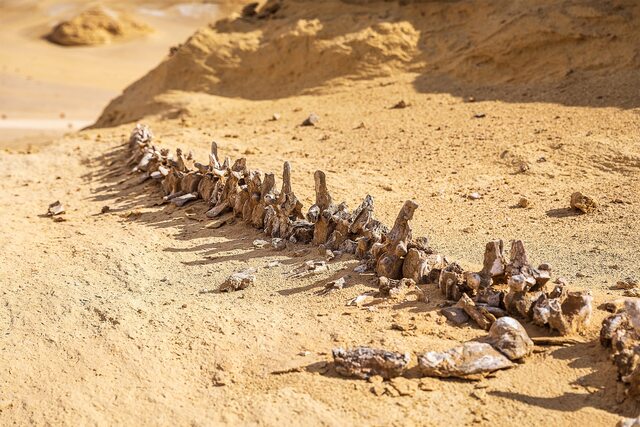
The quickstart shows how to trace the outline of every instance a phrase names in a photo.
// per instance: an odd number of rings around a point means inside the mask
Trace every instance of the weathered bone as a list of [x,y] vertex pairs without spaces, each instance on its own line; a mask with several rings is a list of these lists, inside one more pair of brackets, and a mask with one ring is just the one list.
[[378,375],[386,379],[396,377],[401,375],[407,366],[410,360],[410,353],[399,353],[365,347],[359,347],[351,350],[346,350],[339,348],[333,350],[333,355],[336,372],[343,376],[350,377],[356,377],[364,379]]
[[422,373],[427,376],[444,377],[457,377],[465,379],[478,379],[498,370],[510,368],[514,366],[512,362],[502,354],[493,348],[490,344],[471,341],[459,346],[444,352],[428,352],[419,357],[419,366]]
[[468,295],[462,293],[462,295],[456,306],[463,309],[469,316],[479,327],[483,329],[488,330],[495,321],[496,319],[494,315],[490,313],[487,309],[482,307],[478,307]]
[[407,254],[407,244],[411,239],[411,229],[408,223],[412,218],[415,211],[418,207],[418,204],[411,200],[407,200],[404,204],[396,220],[392,229],[386,236],[387,239],[384,245],[374,256],[377,260],[376,265],[376,273],[380,276],[384,276],[393,279],[400,279],[402,276],[403,257]]

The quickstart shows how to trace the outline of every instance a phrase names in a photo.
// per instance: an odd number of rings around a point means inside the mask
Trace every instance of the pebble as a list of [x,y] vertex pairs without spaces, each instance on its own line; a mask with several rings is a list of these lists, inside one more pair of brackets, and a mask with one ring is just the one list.
[[521,197],[518,202],[517,206],[521,208],[527,208],[530,206],[530,202],[528,198],[524,197]]
[[265,247],[269,244],[267,241],[261,239],[257,239],[252,242],[253,246],[258,249],[261,249]]
[[271,244],[274,249],[279,251],[282,250],[286,249],[287,243],[286,245],[286,240],[285,240],[281,238],[273,238]]
[[319,121],[319,116],[314,113],[311,113],[308,118],[303,121],[302,126],[315,126]]
[[471,200],[477,200],[483,197],[481,195],[477,192],[473,192],[468,195],[468,198]]

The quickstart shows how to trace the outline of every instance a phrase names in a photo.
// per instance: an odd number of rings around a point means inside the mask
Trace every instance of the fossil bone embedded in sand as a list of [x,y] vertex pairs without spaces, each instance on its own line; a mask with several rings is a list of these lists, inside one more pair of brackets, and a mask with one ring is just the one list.
[[409,222],[413,217],[414,212],[418,208],[418,204],[411,200],[406,200],[397,217],[394,226],[386,236],[386,241],[374,254],[376,260],[376,275],[383,276],[392,279],[398,279],[402,278],[402,269],[404,257],[407,253],[407,245],[412,236]]
[[534,345],[523,326],[515,319],[511,317],[501,317],[494,322],[489,330],[489,334],[486,341],[511,360],[516,360],[524,358],[532,353]]
[[439,377],[457,377],[465,379],[479,379],[495,371],[510,368],[514,366],[513,362],[496,350],[489,344],[480,342],[470,341],[447,351],[439,352],[434,351],[425,353],[418,358],[420,369],[423,375]]
[[467,314],[479,327],[488,331],[491,326],[496,320],[495,316],[489,312],[486,308],[477,306],[471,298],[467,294],[463,294],[455,306],[463,309]]
[[333,355],[336,372],[345,377],[355,377],[365,379],[378,375],[386,379],[401,376],[410,361],[410,357],[409,353],[400,353],[366,347],[359,347],[351,350],[347,350],[340,348],[334,349],[332,353]]

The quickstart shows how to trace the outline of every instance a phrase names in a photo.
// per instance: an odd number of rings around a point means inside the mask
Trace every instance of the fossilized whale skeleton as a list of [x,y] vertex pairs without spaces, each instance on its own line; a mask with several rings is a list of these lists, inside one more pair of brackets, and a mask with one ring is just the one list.
[[374,218],[374,200],[369,194],[355,211],[350,212],[345,203],[335,204],[328,190],[325,173],[317,170],[314,175],[316,200],[304,215],[302,205],[293,192],[290,163],[284,162],[281,190],[275,189],[275,174],[248,169],[245,157],[231,163],[230,158],[220,161],[217,144],[212,142],[208,163],[198,163],[177,148],[175,158],[166,150],[154,147],[152,131],[145,125],[137,125],[131,134],[128,144],[130,155],[129,164],[140,177],[138,183],[151,179],[159,182],[167,202],[181,206],[193,200],[202,199],[210,205],[206,216],[212,219],[230,211],[250,226],[263,231],[266,235],[296,243],[322,245],[329,250],[352,254],[363,262],[360,270],[372,270],[380,279],[387,291],[395,286],[415,286],[419,284],[435,284],[446,298],[453,301],[480,327],[488,330],[498,317],[507,313],[566,334],[583,331],[590,321],[592,310],[592,296],[586,291],[568,291],[562,279],[550,284],[551,268],[545,263],[535,268],[530,264],[522,240],[514,240],[507,256],[501,240],[489,241],[486,246],[482,271],[464,271],[460,265],[433,251],[425,237],[413,238],[410,223],[419,204],[409,199],[404,203],[391,229]]

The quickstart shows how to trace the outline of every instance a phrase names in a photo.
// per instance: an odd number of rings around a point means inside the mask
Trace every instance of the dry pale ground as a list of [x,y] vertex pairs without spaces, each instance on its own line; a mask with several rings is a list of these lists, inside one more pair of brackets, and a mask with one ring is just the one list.
[[[295,247],[282,252],[251,247],[258,232],[240,225],[209,229],[203,201],[181,209],[156,205],[162,196],[152,183],[135,185],[124,167],[123,145],[132,126],[128,124],[73,133],[31,154],[0,152],[0,232],[3,237],[0,267],[0,418],[1,424],[320,425],[513,425],[612,425],[622,416],[638,416],[639,402],[623,397],[614,368],[596,337],[605,312],[597,309],[584,343],[565,347],[542,347],[523,364],[477,383],[418,378],[415,369],[389,387],[388,395],[374,396],[369,382],[338,377],[331,366],[331,348],[368,345],[413,353],[442,350],[485,333],[471,326],[452,327],[437,312],[442,298],[435,289],[429,291],[430,303],[380,301],[363,308],[344,306],[349,299],[372,288],[371,276],[351,272],[357,262],[346,257],[331,263],[330,273],[303,279],[290,279],[284,274],[308,259],[321,259],[313,247],[305,257],[293,257]],[[413,221],[415,235],[428,235],[433,247],[470,269],[480,267],[485,242],[495,238],[524,240],[533,263],[551,262],[555,275],[567,278],[572,287],[592,290],[597,305],[622,293],[607,289],[619,279],[638,275],[640,153],[637,86],[632,78],[626,90],[607,78],[556,84],[524,81],[516,88],[488,88],[475,84],[441,84],[409,69],[394,69],[390,74],[345,81],[314,92],[294,91],[283,96],[229,96],[211,88],[200,93],[168,91],[159,95],[165,109],[145,118],[162,146],[193,149],[196,159],[204,159],[211,139],[218,141],[222,155],[246,156],[250,167],[277,172],[285,159],[293,164],[294,190],[308,208],[313,196],[313,171],[325,169],[333,197],[355,207],[367,193],[375,196],[377,216],[389,224],[407,197],[420,204]],[[199,293],[217,287],[232,271],[249,266],[258,268],[256,286],[231,294]],[[602,205],[594,215],[577,215],[568,208],[570,194],[577,189],[593,196]],[[45,216],[47,204],[59,199],[67,206],[64,223]],[[328,281],[348,274],[347,287],[326,296],[317,295]],[[320,116],[318,127],[300,127],[299,123],[312,111]],[[530,209],[514,207],[523,194],[533,203]],[[547,331],[527,324],[530,335],[545,335]],[[401,99],[411,104],[407,109],[389,109]],[[476,191],[484,197],[473,202],[465,196]],[[271,260],[280,260],[281,267],[264,268]],[[279,121],[270,121],[274,112],[283,115]],[[530,169],[520,172],[523,161]]]

